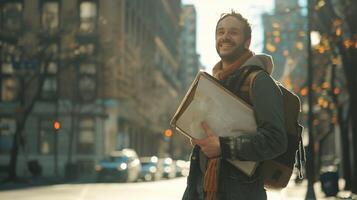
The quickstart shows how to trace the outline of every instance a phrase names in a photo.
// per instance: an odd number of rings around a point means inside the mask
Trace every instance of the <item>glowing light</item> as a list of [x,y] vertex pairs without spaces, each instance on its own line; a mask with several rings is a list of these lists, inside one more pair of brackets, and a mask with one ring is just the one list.
[[276,47],[270,43],[267,43],[266,45],[266,49],[271,52],[275,52],[276,51]]
[[296,42],[295,46],[296,46],[297,49],[302,50],[303,50],[304,46],[302,42]]
[[318,49],[318,52],[322,54],[325,52],[325,48],[322,46],[321,45]]
[[321,36],[319,32],[317,31],[312,31],[310,34],[311,42],[311,46],[315,46],[319,44],[321,40]]
[[328,82],[324,82],[322,85],[323,90],[324,89],[328,89],[329,87],[330,86]]
[[166,129],[164,133],[165,136],[167,137],[171,137],[173,134],[171,129]]
[[274,40],[275,43],[280,43],[281,40],[280,37],[275,37]]
[[342,29],[341,28],[337,28],[336,30],[336,34],[337,36],[341,36],[342,34]]
[[119,171],[127,169],[127,164],[126,163],[122,163],[117,167],[117,171],[118,169]]
[[288,50],[284,50],[283,53],[284,56],[288,56],[289,55],[289,51]]
[[280,31],[273,31],[273,36],[278,37],[280,36]]
[[318,10],[322,8],[324,5],[325,7],[325,1],[324,0],[320,0],[315,7],[316,10]]
[[343,42],[345,47],[346,48],[350,48],[353,44],[353,42],[349,39],[348,39]]
[[275,21],[272,25],[274,28],[279,29],[280,28],[280,24],[276,22]]
[[324,99],[320,97],[318,100],[318,104],[321,106],[323,106],[324,102]]
[[302,96],[306,96],[308,93],[308,88],[305,87],[301,89],[300,93]]
[[57,120],[55,120],[53,124],[53,126],[55,130],[59,130],[61,127],[61,123]]
[[334,88],[333,93],[336,95],[340,94],[341,90],[340,88]]
[[288,65],[292,65],[296,62],[290,57],[288,58],[287,59],[287,63]]

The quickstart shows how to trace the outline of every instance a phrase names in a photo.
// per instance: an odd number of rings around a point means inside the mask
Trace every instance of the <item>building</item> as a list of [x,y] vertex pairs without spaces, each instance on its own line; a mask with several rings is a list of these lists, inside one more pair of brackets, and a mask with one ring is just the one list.
[[[312,48],[311,58],[312,66],[312,105],[312,130],[314,141],[313,147],[315,169],[313,171],[317,180],[320,174],[329,167],[337,167],[340,172],[345,170],[344,174],[350,171],[349,166],[348,146],[349,141],[346,142],[349,127],[345,125],[348,98],[347,92],[342,89],[346,87],[341,56],[337,54],[338,50],[334,43],[338,41],[332,33],[336,32],[341,36],[343,31],[340,19],[334,18],[335,13],[327,8],[341,8],[339,4],[333,5],[328,1],[312,3],[313,7],[313,11],[311,19],[307,19],[307,8],[301,7],[296,0],[282,1],[284,0],[275,0],[275,8],[272,14],[265,14],[263,17],[265,33],[265,52],[272,54],[276,65],[274,76],[280,80],[284,85],[300,96],[302,108],[301,120],[305,128],[303,135],[306,138],[304,146],[308,144],[308,119],[308,111],[309,107],[308,103],[307,56],[308,48]],[[311,47],[307,47],[307,35],[311,35]],[[308,20],[310,20],[312,30],[307,29]],[[347,158],[342,156],[344,153]]]
[[[179,99],[182,100],[195,77],[200,69],[199,56],[197,53],[196,42],[197,42],[196,31],[197,24],[196,21],[196,11],[194,5],[182,5],[182,10],[180,18],[180,25],[181,33],[179,39],[179,56],[180,54],[179,63],[180,67],[178,73],[178,79],[180,80],[181,86],[179,94]],[[175,133],[171,139],[170,148],[170,153],[173,158],[178,159],[189,159],[190,152],[192,148],[187,137],[182,135],[178,132]]]
[[[162,134],[168,128],[170,118],[178,101],[181,84],[178,78],[179,62],[177,44],[180,32],[179,19],[181,8],[181,0],[168,1],[154,0],[147,1],[129,0],[5,0],[0,2],[1,17],[0,42],[1,85],[0,118],[0,166],[8,165],[14,136],[19,123],[31,104],[34,102],[25,124],[25,128],[20,137],[17,172],[22,177],[30,174],[26,166],[29,161],[35,161],[43,168],[42,176],[65,176],[66,168],[79,170],[79,178],[91,178],[94,174],[94,164],[116,149],[134,148],[140,156],[153,155],[166,156],[169,150],[169,144]],[[60,122],[60,127],[54,128],[54,122]],[[27,77],[33,77],[33,82]]]
[[282,82],[287,87],[298,93],[300,89],[306,81],[307,67],[306,33],[307,27],[307,16],[302,14],[304,10],[300,6],[297,0],[275,0],[275,8],[272,13],[267,13],[262,16],[264,31],[264,52],[273,56],[275,67],[273,73],[273,77]]
[[183,5],[182,9],[181,20],[181,25],[182,29],[180,39],[180,66],[181,64],[179,75],[180,79],[183,83],[183,91],[186,92],[196,75],[199,70],[199,56],[196,51],[196,43],[197,39],[196,34],[196,26],[197,28],[196,19],[196,11],[194,5]]

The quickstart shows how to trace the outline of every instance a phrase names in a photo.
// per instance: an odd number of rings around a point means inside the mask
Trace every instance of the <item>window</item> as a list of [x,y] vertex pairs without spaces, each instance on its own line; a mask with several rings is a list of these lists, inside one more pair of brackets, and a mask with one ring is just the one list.
[[[53,60],[47,63],[47,67],[44,62],[41,69],[45,76],[46,76],[42,87],[42,91],[41,95],[42,99],[47,100],[52,100],[56,98],[57,98],[58,84],[57,80],[58,70],[58,62],[57,60]],[[56,44],[51,44],[49,48],[48,53],[51,54],[57,54],[58,52],[58,45]]]
[[94,99],[96,96],[96,84],[97,86],[96,79],[96,64],[92,63],[81,63],[79,66],[79,79],[78,86],[80,94],[81,99],[85,101],[89,101]]
[[14,118],[9,118],[3,117],[1,118],[0,119],[0,154],[6,154],[10,153],[12,146],[13,139],[16,127],[16,122]]
[[52,119],[40,119],[39,134],[39,153],[43,155],[48,155],[53,154],[54,146],[54,135],[53,124],[54,120]]
[[46,77],[44,81],[44,83],[42,89],[42,98],[47,99],[51,99],[56,98],[57,84],[57,78],[55,77]]
[[79,54],[82,56],[92,56],[94,54],[95,50],[95,45],[92,43],[89,43],[85,44],[80,44],[79,47]]
[[43,30],[50,33],[57,32],[59,27],[59,3],[56,1],[47,1],[42,4],[42,6],[41,25]]
[[1,81],[1,97],[2,101],[8,102],[15,101],[17,98],[17,83],[16,79],[12,78],[3,78]]
[[77,148],[78,153],[87,154],[95,153],[94,152],[95,130],[95,122],[93,118],[89,117],[81,117],[79,121],[79,126],[78,145],[78,150]]
[[20,2],[7,2],[3,4],[1,8],[1,16],[2,14],[1,25],[3,30],[9,32],[18,32],[21,30],[22,26],[22,20],[23,4]]
[[95,2],[91,1],[82,1],[80,4],[79,12],[80,16],[80,31],[83,33],[92,33],[96,30],[97,22],[97,5]]
[[80,65],[80,69],[79,69],[81,74],[94,75],[96,74],[96,68],[95,64],[91,63],[83,63]]
[[15,78],[14,71],[15,71],[13,66],[12,64],[7,62],[2,62],[4,63],[0,63],[1,68],[0,75],[1,85],[0,89],[1,93],[1,101],[8,102],[16,101],[18,96],[18,87],[19,87],[17,79]]

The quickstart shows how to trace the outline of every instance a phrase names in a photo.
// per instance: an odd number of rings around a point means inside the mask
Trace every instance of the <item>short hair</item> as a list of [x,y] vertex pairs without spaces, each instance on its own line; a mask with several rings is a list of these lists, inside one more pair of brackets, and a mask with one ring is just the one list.
[[236,12],[233,10],[232,9],[230,13],[222,13],[221,16],[216,25],[216,32],[217,30],[218,24],[225,18],[231,16],[237,19],[243,23],[244,24],[244,28],[243,33],[244,33],[245,41],[249,39],[251,39],[251,33],[252,31],[251,26],[246,18],[243,17],[240,13]]

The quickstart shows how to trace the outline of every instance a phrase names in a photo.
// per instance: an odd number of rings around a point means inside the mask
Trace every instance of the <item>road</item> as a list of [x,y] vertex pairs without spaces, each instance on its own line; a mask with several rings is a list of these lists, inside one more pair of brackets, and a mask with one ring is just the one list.
[[[122,183],[110,183],[64,184],[34,187],[23,189],[0,191],[0,199],[3,200],[180,200],[186,184],[186,178],[177,178],[169,180],[163,180],[152,182]],[[268,200],[281,200],[285,199],[294,200],[302,200],[306,191],[306,184],[302,184],[301,186],[297,186],[290,184],[287,188],[279,192],[275,191],[268,191]]]

